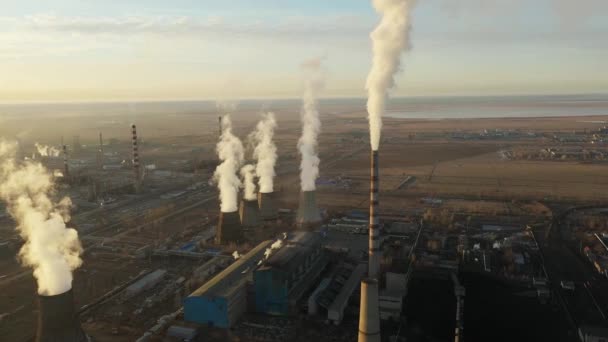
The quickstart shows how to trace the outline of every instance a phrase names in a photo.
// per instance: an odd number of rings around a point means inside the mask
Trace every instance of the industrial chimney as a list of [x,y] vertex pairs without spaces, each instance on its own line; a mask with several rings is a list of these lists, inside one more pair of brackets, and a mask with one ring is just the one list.
[[359,322],[358,342],[381,342],[380,329],[380,322],[378,300],[378,281],[375,279],[367,278],[361,281],[361,298]]
[[38,295],[39,308],[38,323],[36,337],[36,342],[85,342],[90,340],[83,331],[74,308],[73,297],[73,292],[71,289],[63,294],[48,296]]
[[216,244],[225,244],[231,242],[238,242],[242,240],[242,228],[238,211],[232,212],[220,212],[216,234]]
[[104,159],[103,140],[102,134],[100,131],[99,136],[99,140],[98,159],[98,165],[99,169],[103,169]]
[[62,147],[63,148],[64,164],[64,178],[67,179],[69,178],[69,171],[68,158],[67,145],[64,144]]
[[138,140],[137,136],[136,125],[132,124],[131,126],[132,130],[132,151],[133,157],[132,162],[134,174],[134,187],[136,193],[140,191],[141,187],[141,176],[139,159],[138,148]]
[[258,203],[259,207],[260,215],[263,220],[274,220],[278,217],[276,204],[275,203],[274,192],[265,193],[259,192],[258,195]]
[[260,214],[257,199],[251,200],[242,199],[240,205],[240,222],[243,227],[256,227],[260,225]]
[[298,210],[297,215],[297,224],[301,227],[308,227],[312,226],[321,222],[321,216],[317,205],[316,198],[316,191],[312,190],[313,191],[302,191],[300,194],[300,201]]
[[370,182],[370,197],[369,230],[369,254],[368,277],[378,279],[378,275],[380,255],[380,231],[379,218],[377,217],[378,205],[379,178],[378,165],[378,151],[371,151],[371,164],[370,171],[371,175]]

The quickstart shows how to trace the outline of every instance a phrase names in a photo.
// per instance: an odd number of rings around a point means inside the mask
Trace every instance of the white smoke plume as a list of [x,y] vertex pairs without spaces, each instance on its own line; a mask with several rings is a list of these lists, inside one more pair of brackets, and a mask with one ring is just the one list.
[[35,146],[36,148],[38,153],[42,156],[49,157],[58,157],[60,154],[60,150],[52,146],[44,145],[45,144],[40,144],[36,141]]
[[241,185],[241,182],[237,174],[238,170],[244,159],[244,151],[243,146],[239,138],[232,133],[232,124],[229,115],[225,115],[222,119],[222,133],[219,141],[216,147],[216,151],[222,163],[215,169],[214,178],[217,183],[220,192],[221,212],[236,212],[238,208],[238,190]]
[[283,245],[283,243],[284,239],[277,239],[270,247],[266,249],[264,254],[265,256],[265,260],[266,260],[271,256],[274,251],[280,249]]
[[232,255],[234,259],[234,260],[238,260],[241,256],[239,252],[235,250],[232,254]]
[[15,160],[17,144],[0,142],[0,198],[7,203],[8,213],[17,221],[17,230],[25,242],[19,253],[20,260],[25,265],[33,268],[33,272],[38,284],[38,293],[42,295],[56,295],[61,294],[71,289],[73,277],[72,271],[82,264],[80,256],[82,249],[76,230],[66,227],[65,222],[69,220],[70,199],[66,197],[57,203],[51,198],[53,191],[53,185],[52,176],[41,164],[27,161],[22,163]]
[[256,174],[259,178],[258,183],[260,193],[272,193],[274,188],[275,166],[277,158],[277,149],[273,140],[274,136],[274,131],[277,126],[274,113],[266,112],[256,126],[256,130],[249,135],[249,140],[255,147],[253,152],[253,156],[256,161]]
[[302,134],[298,142],[298,147],[301,157],[300,172],[301,188],[302,191],[311,191],[316,189],[315,182],[319,173],[319,165],[320,161],[317,150],[318,142],[318,136],[320,132],[321,124],[319,117],[318,106],[318,97],[319,93],[324,87],[324,76],[322,68],[322,62],[324,57],[309,60],[301,64],[305,74],[304,90],[303,99],[303,106],[301,112]]
[[252,164],[247,164],[241,168],[240,172],[244,189],[244,200],[256,200],[256,186],[254,181],[255,177],[255,168]]
[[400,70],[400,61],[402,53],[410,48],[411,13],[416,0],[372,0],[374,8],[382,17],[380,22],[370,35],[372,42],[373,55],[372,66],[367,78],[366,87],[368,94],[367,106],[370,129],[370,141],[372,150],[377,151],[380,143],[382,123],[382,117],[385,111],[388,91],[395,86],[394,76]]

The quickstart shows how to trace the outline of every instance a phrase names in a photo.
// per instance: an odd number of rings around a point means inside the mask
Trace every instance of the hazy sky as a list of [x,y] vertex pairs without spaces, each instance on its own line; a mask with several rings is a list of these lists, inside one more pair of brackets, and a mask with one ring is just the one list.
[[[299,97],[301,85],[300,62],[312,57],[325,55],[328,76],[326,96],[363,96],[365,79],[370,65],[370,43],[368,35],[378,19],[368,0],[143,0],[139,1],[115,0],[0,0],[0,102],[144,99],[190,99]],[[608,92],[608,0],[419,0],[414,16],[413,50],[405,56],[395,96]]]

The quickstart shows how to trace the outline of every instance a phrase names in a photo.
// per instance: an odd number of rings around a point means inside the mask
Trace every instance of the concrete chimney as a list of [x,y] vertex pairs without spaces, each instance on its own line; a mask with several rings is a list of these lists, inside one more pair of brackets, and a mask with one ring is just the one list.
[[131,124],[132,132],[132,161],[134,176],[134,184],[135,192],[139,192],[141,188],[141,175],[139,158],[138,147],[138,142],[136,126],[135,124]]
[[99,140],[98,159],[98,165],[99,169],[103,169],[104,162],[104,158],[103,141],[102,133],[100,131],[99,136]]
[[306,227],[313,226],[321,222],[321,216],[317,205],[316,198],[316,191],[304,191],[300,193],[300,201],[298,210],[297,215],[297,224],[302,227]]
[[260,218],[260,214],[257,200],[248,200],[242,199],[240,205],[240,212],[239,210],[240,215],[241,225],[244,227],[255,227],[259,226],[261,221]]
[[62,147],[63,148],[64,166],[64,179],[68,179],[69,175],[69,169],[68,158],[67,145],[64,144]]
[[378,283],[376,279],[366,278],[361,283],[360,313],[359,320],[358,342],[381,342],[380,329],[380,321],[378,299]]
[[260,213],[260,215],[263,220],[276,220],[278,216],[275,200],[274,192],[267,193],[263,193],[259,192],[258,195],[258,202]]
[[226,244],[232,242],[240,242],[242,239],[242,228],[238,211],[223,213],[225,212],[220,212],[216,234],[216,244]]
[[368,277],[378,279],[378,275],[380,255],[380,231],[379,218],[377,217],[378,211],[379,171],[378,158],[378,151],[371,151],[371,165],[370,170],[371,174],[370,183],[370,197],[369,230],[369,254]]
[[85,342],[89,340],[82,329],[76,312],[74,308],[73,293],[71,289],[63,294],[48,296],[39,295],[38,300],[39,306],[38,323],[36,335],[36,342]]

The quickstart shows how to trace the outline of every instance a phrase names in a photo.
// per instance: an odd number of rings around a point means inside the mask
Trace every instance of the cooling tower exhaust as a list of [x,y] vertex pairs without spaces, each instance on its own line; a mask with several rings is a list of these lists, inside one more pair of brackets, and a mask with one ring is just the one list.
[[238,210],[233,212],[220,212],[216,234],[216,244],[226,244],[232,242],[238,242],[242,241],[242,229]]
[[254,199],[252,200],[247,200],[243,199],[240,204],[240,212],[239,210],[240,215],[241,225],[244,227],[255,227],[259,226],[261,221],[260,218],[260,214],[258,205],[258,201]]
[[297,224],[302,227],[312,226],[321,222],[321,216],[317,205],[316,198],[316,191],[304,191],[300,193],[300,200],[299,207],[297,215]]
[[82,329],[76,312],[74,308],[73,295],[72,289],[62,294],[50,296],[38,295],[39,309],[38,324],[36,336],[36,342],[83,342],[90,341]]
[[259,207],[260,215],[263,220],[274,220],[278,218],[278,214],[276,205],[275,200],[274,192],[264,193],[260,192],[258,195],[258,203]]
[[381,342],[380,329],[380,322],[378,298],[378,283],[376,279],[366,278],[361,283],[361,295],[360,310],[359,323],[358,342]]
[[372,151],[371,153],[370,180],[370,200],[369,235],[369,254],[368,277],[378,279],[379,260],[380,248],[380,229],[378,213],[379,170],[378,151]]

